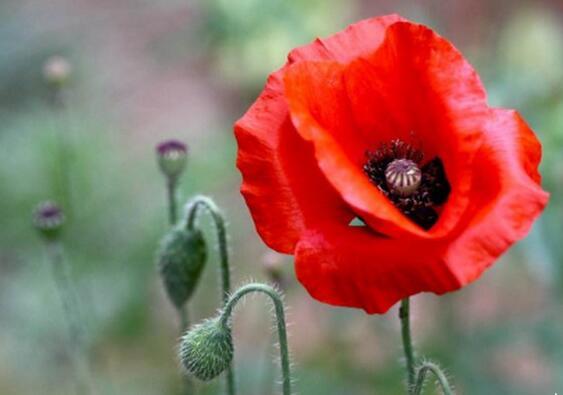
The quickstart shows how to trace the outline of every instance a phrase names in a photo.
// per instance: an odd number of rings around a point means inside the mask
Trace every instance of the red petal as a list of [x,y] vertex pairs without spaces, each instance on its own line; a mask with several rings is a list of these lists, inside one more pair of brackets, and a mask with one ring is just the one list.
[[384,16],[363,20],[349,26],[344,30],[333,35],[327,38],[317,38],[313,44],[294,49],[289,56],[290,63],[305,60],[333,60],[344,63],[349,62],[356,58],[373,52],[380,46],[385,36],[386,29],[391,25],[404,19],[397,14]]
[[487,127],[486,141],[476,158],[473,168],[474,174],[474,187],[471,197],[471,205],[464,217],[462,232],[451,245],[445,259],[452,271],[463,285],[475,279],[515,242],[524,237],[547,203],[549,195],[539,187],[540,177],[537,169],[541,156],[541,147],[533,132],[515,111],[492,109]]
[[297,135],[288,117],[287,108],[280,89],[280,71],[270,76],[267,86],[259,98],[245,115],[235,126],[235,132],[239,147],[237,165],[241,171],[244,180],[241,190],[250,209],[259,234],[270,247],[280,252],[292,253],[296,243],[304,229],[326,219],[327,215],[347,221],[351,220],[351,214],[346,211],[340,198],[325,180],[314,160],[312,148]]
[[[237,163],[243,178],[241,190],[249,207],[258,231],[265,242],[276,251],[292,253],[301,232],[310,224],[314,224],[328,217],[336,216],[346,223],[353,214],[347,211],[343,213],[341,200],[319,171],[309,144],[300,138],[291,124],[280,80],[288,65],[270,76],[263,92],[250,109],[235,125],[235,133],[239,147]],[[392,15],[361,21],[326,39],[320,39],[309,45],[294,50],[290,55],[289,63],[299,59],[345,59],[375,50],[383,38],[385,27],[401,19],[397,15]]]
[[330,225],[314,231],[307,232],[301,239],[297,247],[295,261],[297,277],[312,296],[318,300],[332,305],[363,308],[367,313],[383,313],[402,298],[424,291],[444,292],[460,287],[459,283],[446,266],[440,263],[440,246],[437,242],[410,241],[407,249],[403,240],[396,240],[379,237],[365,227],[348,227],[340,225]]

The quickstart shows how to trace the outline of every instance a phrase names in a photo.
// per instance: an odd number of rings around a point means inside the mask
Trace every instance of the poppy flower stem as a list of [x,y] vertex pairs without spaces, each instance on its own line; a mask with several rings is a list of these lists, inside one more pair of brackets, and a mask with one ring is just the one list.
[[439,366],[434,363],[430,361],[425,361],[417,368],[416,375],[416,380],[415,385],[413,389],[413,395],[421,395],[426,377],[429,372],[434,374],[443,391],[444,395],[454,395],[454,393],[445,374]]
[[444,395],[455,395],[445,373],[438,365],[430,361],[422,361],[419,366],[415,367],[415,357],[410,328],[410,301],[408,297],[401,301],[399,312],[399,317],[401,321],[403,345],[406,359],[406,363],[408,383],[408,391],[409,395],[421,395],[427,375],[429,372],[435,375],[442,389]]
[[[216,229],[219,250],[221,283],[221,302],[224,307],[228,301],[231,288],[230,271],[226,226],[224,218],[218,206],[209,198],[205,196],[199,195],[193,198],[188,202],[186,210],[187,215],[186,226],[187,230],[194,230],[198,217],[199,212],[201,207],[205,208],[211,216]],[[234,381],[234,371],[232,362],[227,370],[226,379],[227,395],[235,395],[236,391]]]
[[413,388],[415,384],[415,373],[414,360],[415,360],[410,327],[410,301],[408,297],[401,301],[399,312],[399,317],[401,321],[402,335],[403,346],[406,360],[407,375],[408,383],[409,388]]
[[69,347],[74,366],[77,371],[78,383],[80,389],[80,393],[87,394],[93,394],[93,379],[89,359],[86,353],[85,340],[85,330],[83,321],[79,310],[77,293],[73,286],[64,257],[64,250],[62,244],[58,240],[46,243],[48,258],[52,271],[53,278],[57,288],[61,301],[68,327],[69,335]]
[[220,323],[226,328],[230,328],[231,322],[231,318],[235,305],[247,294],[255,292],[263,293],[270,297],[274,305],[278,335],[281,361],[282,385],[283,395],[291,395],[291,382],[289,356],[287,333],[285,319],[285,312],[282,298],[279,292],[271,286],[259,283],[252,283],[244,286],[235,291],[226,304],[220,318]]

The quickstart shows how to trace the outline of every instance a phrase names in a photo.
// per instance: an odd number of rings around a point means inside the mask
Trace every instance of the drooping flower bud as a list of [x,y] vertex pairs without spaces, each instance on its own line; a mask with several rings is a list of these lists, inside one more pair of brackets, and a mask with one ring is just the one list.
[[61,86],[65,84],[68,80],[72,71],[72,67],[68,60],[64,57],[56,55],[47,59],[43,67],[43,75],[46,81],[50,84],[56,86]]
[[187,146],[182,142],[175,140],[167,140],[157,145],[156,149],[158,162],[160,168],[164,175],[171,179],[176,179],[181,175],[185,168],[187,160]]
[[179,352],[180,361],[188,373],[203,381],[209,381],[216,377],[228,368],[233,359],[234,351],[231,330],[231,328],[221,323],[219,316],[205,321],[193,327],[182,337]]
[[65,218],[62,209],[56,204],[49,201],[38,204],[33,212],[33,224],[42,236],[48,240],[54,240],[59,237]]
[[176,308],[181,309],[189,299],[193,293],[198,283],[207,258],[207,250],[205,240],[201,231],[193,229],[174,228],[163,239],[157,257],[157,264],[169,298]]

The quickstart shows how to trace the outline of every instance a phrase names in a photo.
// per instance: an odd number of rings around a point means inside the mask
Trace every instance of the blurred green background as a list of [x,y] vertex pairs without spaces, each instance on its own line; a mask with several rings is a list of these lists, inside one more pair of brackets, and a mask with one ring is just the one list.
[[[87,315],[88,341],[101,394],[169,395],[183,393],[175,355],[178,321],[162,290],[154,264],[154,250],[167,225],[164,182],[156,167],[154,144],[172,136],[190,144],[189,167],[180,185],[182,201],[197,192],[212,196],[228,215],[235,285],[251,278],[265,280],[264,263],[284,262],[296,388],[303,395],[403,394],[400,335],[395,308],[384,316],[367,316],[360,310],[331,308],[313,301],[294,279],[291,260],[268,251],[258,238],[238,190],[241,179],[234,165],[237,150],[231,126],[258,94],[268,73],[282,65],[289,50],[366,17],[395,12],[428,25],[451,40],[477,68],[489,92],[491,105],[518,108],[536,131],[546,148],[542,168],[545,188],[552,193],[551,204],[528,238],[508,253],[477,282],[456,293],[438,297],[428,293],[413,298],[414,334],[419,352],[446,365],[460,394],[550,395],[563,392],[563,200],[563,7],[561,0],[371,0],[48,0],[1,0],[0,15],[0,394],[74,394],[71,364],[67,353],[64,317],[40,240],[31,226],[30,213],[36,203],[47,198],[64,202],[69,218],[64,237],[68,258]],[[269,311],[262,298],[255,298],[239,310],[235,324],[237,375],[242,395],[268,395],[280,392],[274,384],[278,370],[269,363],[272,355]],[[64,111],[53,108],[42,74],[43,62],[54,54],[66,56],[74,66]],[[194,299],[193,319],[211,316],[218,303],[216,268],[208,269]],[[201,387],[201,394],[220,394],[222,381]],[[208,268],[217,263],[214,250]],[[426,394],[437,393],[430,384]],[[208,226],[207,237],[215,237]]]

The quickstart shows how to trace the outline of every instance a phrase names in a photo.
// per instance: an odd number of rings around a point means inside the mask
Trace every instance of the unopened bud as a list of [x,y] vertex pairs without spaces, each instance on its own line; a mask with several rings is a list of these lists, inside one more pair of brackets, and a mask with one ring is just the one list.
[[59,235],[65,220],[64,215],[60,207],[54,203],[47,201],[39,204],[33,211],[33,223],[35,227],[40,233],[44,237],[49,240],[55,240]]
[[43,74],[46,81],[50,84],[58,86],[64,85],[68,80],[72,71],[72,67],[66,58],[57,55],[49,58],[45,63],[43,67]]
[[175,140],[168,140],[157,145],[156,149],[159,166],[162,172],[168,177],[172,179],[178,178],[184,170],[187,162],[187,146],[182,142]]
[[169,298],[176,308],[181,309],[192,295],[200,279],[207,257],[207,250],[205,240],[201,231],[197,230],[189,230],[181,228],[174,228],[163,238],[157,257],[157,264]]
[[263,267],[270,281],[277,286],[281,288],[285,287],[285,283],[284,279],[283,270],[284,266],[283,255],[269,249],[262,257]]
[[233,359],[234,351],[231,330],[231,328],[222,324],[220,318],[216,317],[205,321],[193,327],[182,337],[179,352],[179,356],[182,364],[188,373],[203,381],[209,381],[216,377],[228,368]]

